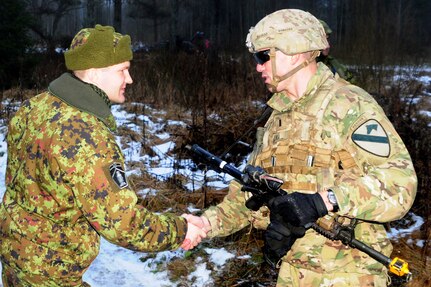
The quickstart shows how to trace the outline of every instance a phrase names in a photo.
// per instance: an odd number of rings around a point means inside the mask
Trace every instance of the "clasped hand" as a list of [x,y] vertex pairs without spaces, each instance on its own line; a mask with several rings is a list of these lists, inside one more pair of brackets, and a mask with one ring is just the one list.
[[329,213],[322,198],[319,193],[309,194],[295,192],[283,196],[279,196],[274,198],[269,202],[268,206],[272,214],[280,219],[290,223],[292,225],[298,227],[304,227],[308,228],[310,223],[316,222],[318,218],[322,217]]
[[188,224],[187,229],[186,237],[181,246],[183,249],[188,250],[192,249],[198,245],[203,239],[207,237],[207,233],[211,230],[210,224],[207,218],[202,216],[201,217],[190,214],[182,214],[181,216],[185,218]]
[[315,222],[318,218],[323,216],[328,213],[322,198],[319,194],[311,194],[294,193],[276,197],[269,201],[268,206],[270,210],[270,223],[265,233],[264,258],[274,269],[278,264],[279,260],[291,249],[297,238],[304,236],[306,229],[310,223]]

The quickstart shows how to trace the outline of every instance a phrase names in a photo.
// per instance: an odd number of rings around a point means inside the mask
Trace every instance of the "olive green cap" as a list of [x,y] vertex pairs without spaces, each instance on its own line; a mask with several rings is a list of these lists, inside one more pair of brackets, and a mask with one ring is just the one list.
[[72,40],[70,47],[64,54],[66,67],[70,70],[84,70],[92,68],[101,68],[110,66],[129,61],[134,57],[131,48],[131,39],[129,35],[125,35],[115,32],[114,28],[110,26],[103,26],[98,24],[93,28],[85,28],[79,31]]

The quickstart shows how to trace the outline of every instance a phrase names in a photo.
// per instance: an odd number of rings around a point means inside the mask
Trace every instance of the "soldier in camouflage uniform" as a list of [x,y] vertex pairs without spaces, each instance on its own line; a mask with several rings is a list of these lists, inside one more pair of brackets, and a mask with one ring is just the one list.
[[[316,60],[317,62],[321,62],[328,66],[331,71],[338,77],[338,76],[349,82],[353,84],[356,84],[356,80],[353,74],[346,66],[329,54],[330,52],[330,44],[326,49],[322,50],[320,55],[318,56]],[[327,37],[329,39],[332,32],[330,28],[327,23],[322,20],[319,20],[323,26]]]
[[335,76],[324,64],[315,62],[318,53],[329,46],[321,22],[307,12],[291,9],[276,11],[267,16],[250,29],[246,45],[257,61],[256,69],[262,76],[269,90],[274,93],[267,104],[274,109],[265,126],[257,131],[257,142],[249,160],[250,164],[262,167],[267,173],[284,181],[282,188],[289,194],[273,198],[256,212],[249,210],[245,205],[250,196],[237,181],[232,181],[227,195],[221,203],[206,210],[201,217],[187,215],[187,219],[206,229],[209,237],[229,235],[251,224],[255,227],[265,229],[265,251],[268,259],[274,259],[270,255],[277,254],[281,260],[271,263],[279,267],[278,286],[387,286],[388,280],[386,267],[359,250],[350,248],[339,241],[333,241],[309,228],[302,236],[292,228],[306,227],[317,220],[331,220],[335,214],[344,219],[346,223],[355,218],[361,221],[354,230],[356,238],[385,255],[391,255],[392,247],[382,223],[398,219],[404,216],[414,201],[417,185],[417,178],[408,151],[381,108],[367,92]]
[[6,180],[7,188],[0,209],[1,234],[0,241],[3,285],[8,286],[89,286],[81,277],[98,254],[101,235],[112,243],[137,251],[156,251],[176,249],[181,246],[186,249],[194,247],[205,234],[200,228],[191,225],[182,217],[171,214],[154,214],[138,204],[135,192],[129,186],[124,169],[124,158],[115,138],[116,124],[110,109],[112,103],[124,103],[126,85],[132,83],[129,68],[132,57],[130,36],[116,33],[112,27],[96,25],[95,28],[87,28],[80,31],[73,40],[70,48],[65,54],[66,67],[74,73],[66,73],[50,83],[47,91],[24,102],[10,122],[7,139],[8,147],[8,158]]

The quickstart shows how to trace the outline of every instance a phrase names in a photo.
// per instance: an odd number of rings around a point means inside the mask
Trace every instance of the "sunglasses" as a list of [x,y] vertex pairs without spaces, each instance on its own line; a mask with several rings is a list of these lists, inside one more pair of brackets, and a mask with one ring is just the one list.
[[254,53],[253,52],[253,57],[257,64],[258,64],[262,65],[268,61],[269,61],[270,58],[269,53],[270,55],[270,50],[265,50],[261,51],[258,52]]

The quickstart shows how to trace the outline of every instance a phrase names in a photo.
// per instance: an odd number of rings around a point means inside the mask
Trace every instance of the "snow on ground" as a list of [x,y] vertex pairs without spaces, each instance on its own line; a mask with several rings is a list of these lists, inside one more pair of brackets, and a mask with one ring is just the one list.
[[[147,253],[134,252],[110,243],[102,238],[100,252],[98,256],[84,275],[84,280],[94,287],[119,286],[128,287],[138,287],[143,286],[160,287],[173,286],[177,284],[170,281],[166,268],[160,268],[159,264],[165,264],[173,258],[181,258],[185,256],[185,251],[181,249],[174,251],[167,251],[156,253],[156,257],[142,261],[140,259],[146,257]],[[149,172],[162,178],[170,176],[173,172],[173,159],[165,154],[175,146],[173,142],[168,141],[153,148],[157,158],[152,158],[147,155],[140,156],[141,144],[136,142],[128,142],[127,147],[123,149],[127,161],[142,161],[146,163],[160,162],[159,167],[148,167]],[[203,259],[199,258],[196,261],[196,270],[189,275],[189,286],[199,287],[211,284],[212,280],[210,276],[211,271]],[[5,192],[5,176],[6,168],[7,146],[5,136],[8,129],[4,126],[0,126],[0,200]],[[141,128],[132,122],[135,115],[127,113],[118,106],[114,106],[112,110],[119,126],[126,126],[139,133]],[[235,256],[223,248],[219,249],[206,248],[204,249],[210,256],[210,261],[221,269],[225,262]],[[188,187],[197,189],[201,186],[204,175],[199,172],[192,172],[185,169],[180,171],[194,181],[187,184]],[[231,178],[227,176],[220,176],[214,172],[210,172],[206,175],[221,180],[215,180],[211,185],[224,187]],[[153,123],[147,116],[139,116],[145,123],[147,131],[156,132],[162,127],[163,123]],[[170,135],[161,132],[158,137],[167,141]],[[142,194],[150,192],[156,193],[158,191],[149,188],[138,192]],[[199,211],[191,204],[188,208],[188,212]],[[183,125],[184,123],[171,121],[170,124]],[[129,170],[127,174],[138,173],[140,171]],[[117,138],[118,144],[121,138]]]
[[[183,251],[167,252],[158,253],[156,258],[152,260],[148,260],[144,263],[139,259],[144,255],[143,253],[135,252],[116,246],[102,239],[100,252],[98,256],[84,276],[84,280],[92,286],[122,286],[127,287],[144,286],[148,286],[148,282],[151,282],[151,286],[157,287],[172,286],[166,271],[158,272],[152,272],[157,269],[156,265],[158,260],[166,259],[165,261],[176,255],[181,256]],[[207,281],[211,279],[207,276],[206,278]]]
[[[148,259],[143,259],[147,254],[128,250],[112,244],[102,238],[100,253],[84,276],[84,280],[94,287],[117,286],[131,287],[148,286],[156,287],[175,286],[176,284],[170,281],[166,268],[160,268],[160,264],[165,264],[173,258],[180,258],[185,256],[185,250],[158,252],[154,258]],[[174,170],[173,159],[166,154],[174,147],[174,143],[169,141],[170,135],[161,131],[165,123],[156,119],[155,123],[146,115],[139,115],[138,118],[144,122],[146,131],[156,134],[163,143],[152,147],[155,156],[141,155],[141,143],[129,141],[126,147],[122,147],[127,162],[137,161],[145,163],[147,170],[153,175],[160,179],[169,177],[175,172],[179,172],[191,180],[184,186],[190,190],[198,189],[204,183],[204,179],[212,179],[208,184],[215,187],[225,187],[232,178],[228,175],[220,174],[209,170],[205,175],[198,171],[194,172],[189,169]],[[188,276],[190,287],[210,286],[212,282],[210,271],[202,257],[195,260],[196,270]],[[0,200],[5,192],[5,176],[7,147],[5,137],[7,130],[0,119]],[[143,126],[137,126],[134,120],[136,115],[128,113],[119,106],[114,106],[112,110],[119,126],[126,126],[141,135]],[[224,264],[235,256],[222,248],[218,249],[212,248],[204,248],[210,260],[218,270],[222,269]],[[412,221],[416,223],[408,229],[403,230],[392,229],[389,233],[390,238],[395,239],[401,237],[406,237],[423,224],[423,219],[412,214]],[[140,194],[157,193],[157,190],[148,187],[142,190],[136,191]],[[167,125],[185,125],[185,123],[176,121],[168,121]],[[140,170],[128,170],[127,174],[140,174]],[[190,204],[187,211],[192,212],[199,210]],[[185,161],[179,164],[186,167],[191,165],[191,161]],[[424,76],[423,81],[429,83],[430,77]],[[425,242],[410,242],[419,246]],[[9,105],[7,99],[2,105]],[[117,140],[119,144],[121,140],[118,136]],[[158,111],[152,111],[155,116]],[[164,113],[159,111],[160,116]]]
[[[424,222],[423,218],[413,213],[409,213],[399,222],[405,222],[407,227],[403,228],[391,228],[388,232],[388,237],[393,240],[410,237],[411,234],[420,229]],[[423,247],[425,243],[425,239],[414,239],[410,238],[407,240],[407,244],[411,245],[415,245],[421,248]]]

